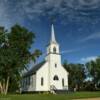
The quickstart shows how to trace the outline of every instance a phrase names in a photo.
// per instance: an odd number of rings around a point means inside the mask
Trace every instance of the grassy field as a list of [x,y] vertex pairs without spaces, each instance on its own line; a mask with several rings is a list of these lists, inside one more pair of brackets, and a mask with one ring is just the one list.
[[10,94],[6,96],[2,95],[0,95],[0,100],[69,100],[83,98],[89,98],[100,97],[100,92],[77,92],[75,93],[62,94],[58,94],[52,95],[54,94],[25,94],[17,95],[19,94],[13,95],[15,94],[12,95]]

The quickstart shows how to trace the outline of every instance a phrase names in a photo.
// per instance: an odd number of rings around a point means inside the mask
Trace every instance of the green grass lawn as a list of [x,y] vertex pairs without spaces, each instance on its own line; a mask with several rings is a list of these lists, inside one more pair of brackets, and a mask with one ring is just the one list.
[[62,94],[58,94],[52,95],[54,94],[20,94],[22,95],[15,94],[17,95],[11,94],[13,95],[10,94],[6,96],[2,95],[0,95],[0,100],[70,100],[80,98],[89,98],[100,97],[100,92],[76,92],[74,93]]

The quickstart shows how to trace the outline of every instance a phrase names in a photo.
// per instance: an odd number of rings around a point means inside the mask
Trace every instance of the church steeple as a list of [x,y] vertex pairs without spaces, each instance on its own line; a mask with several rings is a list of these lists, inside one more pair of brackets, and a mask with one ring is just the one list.
[[54,27],[52,23],[51,28],[51,39],[49,45],[47,47],[47,53],[46,60],[50,62],[50,63],[55,59],[60,60],[55,62],[56,65],[56,62],[61,62],[61,58],[59,49],[59,45],[56,40],[55,37]]
[[57,43],[55,37],[54,25],[52,23],[51,30],[51,39],[50,43]]
[[55,37],[54,27],[52,23],[51,30],[51,37],[50,42],[47,48],[47,54],[59,54],[59,45],[56,40]]

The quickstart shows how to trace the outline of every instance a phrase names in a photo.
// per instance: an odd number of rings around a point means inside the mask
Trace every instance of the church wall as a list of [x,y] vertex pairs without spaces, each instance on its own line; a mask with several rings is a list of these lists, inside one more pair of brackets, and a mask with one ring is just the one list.
[[28,76],[24,78],[23,77],[22,83],[23,81],[22,91],[35,91],[36,89],[36,75],[34,74],[35,75]]
[[[48,91],[49,87],[48,86],[48,79],[49,81],[48,76],[48,63],[47,62],[42,66],[41,67],[37,72],[36,75],[36,91]],[[43,84],[41,86],[41,78],[43,78]]]
[[28,87],[28,91],[35,91],[36,89],[36,75],[32,75],[31,77],[30,75],[30,85]]
[[63,66],[61,66],[62,72],[63,73],[62,78],[64,77],[64,88],[65,86],[68,90],[68,77],[69,73],[67,72]]
[[[49,60],[50,74],[50,84],[53,85],[58,89],[63,89],[64,88],[62,84],[62,79],[64,79],[64,86],[68,86],[68,78],[67,80],[68,76],[66,71],[61,64],[61,56],[56,54],[50,54],[49,56]],[[53,80],[55,75],[57,75],[59,79],[60,80]],[[55,65],[56,63],[56,67]]]
[[[49,84],[53,85],[52,84],[58,89],[63,89],[66,85],[68,88],[68,79],[67,81],[68,76],[66,72],[65,72],[61,66],[57,66],[60,67],[55,69],[53,67],[51,70],[51,78],[50,79],[51,83]],[[54,80],[54,76],[57,75],[59,80]],[[62,80],[63,78],[64,80],[64,85],[63,87]]]

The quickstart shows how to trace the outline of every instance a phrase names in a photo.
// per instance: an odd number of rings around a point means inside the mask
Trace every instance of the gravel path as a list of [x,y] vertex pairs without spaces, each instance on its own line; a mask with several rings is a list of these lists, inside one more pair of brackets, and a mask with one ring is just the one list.
[[76,100],[100,100],[100,98],[89,98],[87,99],[73,99]]

